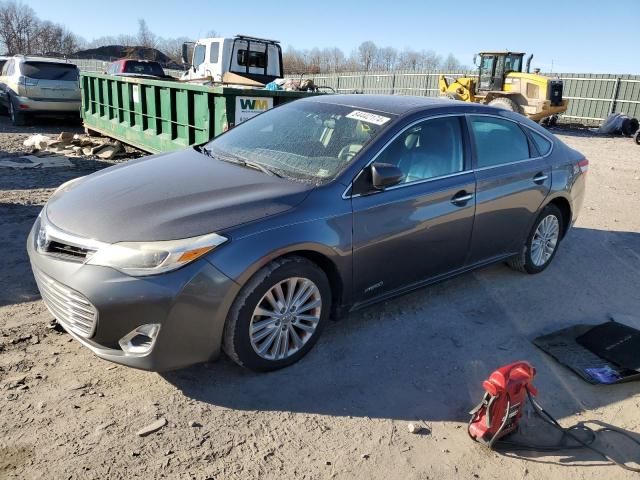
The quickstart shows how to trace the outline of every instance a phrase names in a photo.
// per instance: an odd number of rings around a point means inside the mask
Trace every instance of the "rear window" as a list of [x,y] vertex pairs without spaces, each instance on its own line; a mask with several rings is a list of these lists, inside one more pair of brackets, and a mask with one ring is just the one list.
[[164,72],[162,68],[159,64],[151,62],[127,61],[125,65],[124,73],[128,73],[144,75],[163,76]]
[[72,64],[68,64],[41,62],[25,62],[21,69],[24,76],[34,79],[51,80],[77,81],[79,77],[77,67]]
[[6,60],[0,60],[0,72],[2,72],[2,70],[5,64],[6,64]]
[[238,50],[237,57],[237,61],[240,66],[247,66],[247,62],[249,67],[262,68],[266,68],[267,61],[267,57],[266,52],[250,51],[245,50],[247,49]]

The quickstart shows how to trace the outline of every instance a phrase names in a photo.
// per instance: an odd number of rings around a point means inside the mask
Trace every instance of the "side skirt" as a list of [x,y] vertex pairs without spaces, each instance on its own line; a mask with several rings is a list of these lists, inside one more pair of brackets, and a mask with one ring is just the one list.
[[493,264],[503,261],[518,254],[516,252],[502,255],[467,266],[457,269],[453,271],[410,284],[389,292],[386,292],[376,297],[360,302],[354,304],[349,308],[341,309],[340,313],[345,313],[355,311],[386,300],[397,297],[421,288],[438,283],[471,271]]

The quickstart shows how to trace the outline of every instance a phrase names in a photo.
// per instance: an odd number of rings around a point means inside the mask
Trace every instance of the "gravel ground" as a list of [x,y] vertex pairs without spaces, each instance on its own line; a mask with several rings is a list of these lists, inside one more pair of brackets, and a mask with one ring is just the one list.
[[[565,425],[590,419],[640,433],[640,386],[636,383],[604,387],[590,386],[531,346],[534,337],[574,323],[600,323],[612,315],[640,329],[640,149],[630,139],[597,137],[577,130],[555,130],[559,137],[589,157],[588,194],[579,222],[564,241],[553,265],[540,276],[523,276],[498,264],[359,312],[328,326],[316,347],[305,359],[288,369],[268,374],[252,374],[226,359],[162,375],[127,369],[98,359],[66,334],[45,327],[50,317],[37,293],[23,245],[28,231],[48,195],[62,182],[109,165],[105,162],[75,160],[76,168],[33,171],[0,170],[0,273],[0,478],[180,478],[261,478],[535,479],[558,478],[575,479],[632,478],[631,474],[604,464],[588,450],[549,454],[490,452],[471,441],[466,434],[467,411],[481,399],[481,381],[498,365],[526,358],[536,366],[540,401]],[[0,157],[21,153],[27,133],[56,133],[70,125],[37,126],[15,130],[0,116]],[[619,460],[640,459],[640,451],[610,434],[597,441]],[[534,417],[526,416],[522,426],[529,439],[549,438]],[[142,438],[135,433],[159,419],[167,419],[167,425]],[[425,427],[419,435],[407,432],[409,421]]]

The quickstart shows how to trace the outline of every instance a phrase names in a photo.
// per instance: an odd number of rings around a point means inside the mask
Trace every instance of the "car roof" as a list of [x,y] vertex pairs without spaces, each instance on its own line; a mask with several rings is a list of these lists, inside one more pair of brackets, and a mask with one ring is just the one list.
[[400,116],[420,110],[428,110],[440,107],[448,107],[453,110],[462,112],[488,109],[492,111],[493,109],[479,104],[456,101],[443,97],[408,96],[402,95],[354,94],[340,94],[338,95],[323,95],[305,98],[301,101],[306,101],[338,105],[371,110]]
[[131,62],[150,63],[155,63],[159,64],[159,62],[151,60],[134,58],[121,58],[114,62],[114,63],[119,62]]
[[53,58],[47,57],[35,56],[15,55],[13,58],[21,59],[25,61],[34,61],[52,63],[66,64],[71,65],[76,65],[63,59]]

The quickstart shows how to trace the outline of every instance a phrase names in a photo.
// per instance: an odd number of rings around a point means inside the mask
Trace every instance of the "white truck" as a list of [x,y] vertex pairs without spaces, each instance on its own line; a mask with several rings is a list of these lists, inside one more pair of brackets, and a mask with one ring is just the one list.
[[[185,81],[199,81],[226,82],[225,74],[235,74],[247,79],[250,86],[250,81],[258,82],[263,85],[283,77],[282,51],[278,41],[241,35],[230,38],[205,38],[183,44],[182,51],[182,60],[187,68],[180,80]],[[190,47],[192,47],[191,61],[188,60]],[[238,78],[231,75],[226,76],[233,78],[235,84]]]

